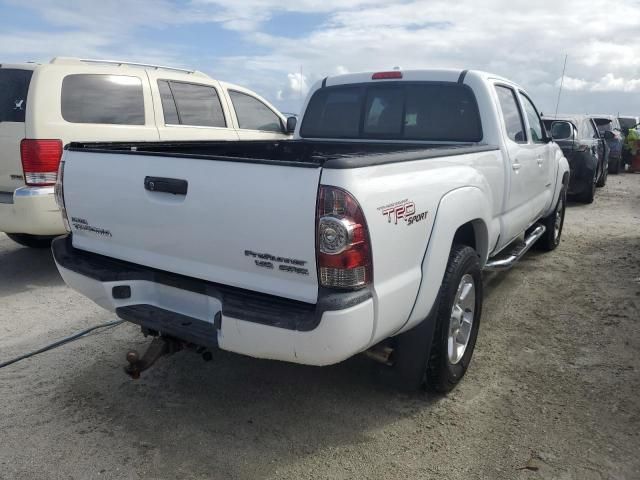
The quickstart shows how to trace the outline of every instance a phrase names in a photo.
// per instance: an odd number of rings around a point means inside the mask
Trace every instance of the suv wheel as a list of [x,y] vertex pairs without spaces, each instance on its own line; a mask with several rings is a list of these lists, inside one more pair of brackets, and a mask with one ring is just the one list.
[[582,193],[579,197],[580,202],[588,204],[593,203],[595,197],[596,187],[597,176],[597,172],[594,172],[594,175],[590,182],[590,185],[588,186],[586,191]]

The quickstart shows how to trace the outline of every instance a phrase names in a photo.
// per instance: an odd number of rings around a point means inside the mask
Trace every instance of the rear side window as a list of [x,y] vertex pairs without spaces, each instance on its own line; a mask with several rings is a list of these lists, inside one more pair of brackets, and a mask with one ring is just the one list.
[[262,102],[252,96],[236,91],[228,91],[239,123],[239,128],[255,130],[282,132],[281,118]]
[[25,122],[25,116],[28,90],[32,74],[31,70],[9,69],[0,69],[0,121],[11,122]]
[[[218,93],[214,87],[204,85],[173,81],[158,82],[161,90],[162,101],[166,124],[176,124],[192,126],[221,127],[226,127],[226,122]],[[166,84],[171,92],[162,93],[162,83]],[[174,102],[173,108],[169,101],[168,94],[172,94]]]
[[595,126],[592,120],[587,118],[582,121],[581,127],[580,138],[585,139],[590,139],[599,138],[599,135]]
[[524,109],[528,119],[530,131],[530,136],[533,143],[544,143],[544,138],[541,119],[535,107],[530,99],[525,95],[521,91],[521,96],[523,101]]
[[448,141],[477,142],[482,139],[481,121],[475,97],[468,87],[454,83],[422,82],[418,83],[400,82],[389,82],[379,85],[365,84],[323,88],[314,93],[307,108],[301,128],[301,136],[313,138],[355,138],[430,141]]
[[524,123],[521,111],[516,99],[515,92],[510,88],[498,85],[495,87],[498,97],[508,138],[517,143],[526,143],[526,140]]
[[74,74],[65,77],[62,84],[61,108],[62,116],[67,122],[76,123],[105,124],[134,125],[144,125],[145,121],[143,90],[141,80],[136,77],[120,75],[90,74]]

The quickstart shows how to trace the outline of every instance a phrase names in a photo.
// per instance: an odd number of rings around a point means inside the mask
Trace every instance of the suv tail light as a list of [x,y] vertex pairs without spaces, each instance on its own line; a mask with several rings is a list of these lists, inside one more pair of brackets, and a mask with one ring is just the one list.
[[316,248],[319,282],[322,287],[351,289],[361,287],[371,283],[373,276],[371,249],[368,229],[364,215],[358,203],[351,194],[339,188],[321,185],[319,189],[316,220],[317,224],[317,241]]
[[59,165],[62,154],[62,144],[61,140],[47,140],[23,139],[20,144],[21,158],[24,173],[25,183],[30,186],[50,186],[55,184]]

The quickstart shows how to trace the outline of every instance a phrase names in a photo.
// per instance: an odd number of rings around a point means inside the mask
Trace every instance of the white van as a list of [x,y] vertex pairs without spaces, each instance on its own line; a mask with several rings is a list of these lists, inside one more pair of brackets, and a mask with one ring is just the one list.
[[77,59],[57,57],[47,64],[0,64],[0,230],[18,243],[33,247],[46,247],[52,236],[66,233],[53,191],[63,146],[72,141],[254,140],[287,139],[295,126],[295,119],[288,120],[268,102],[250,90],[213,79],[201,72],[161,66],[113,61]]

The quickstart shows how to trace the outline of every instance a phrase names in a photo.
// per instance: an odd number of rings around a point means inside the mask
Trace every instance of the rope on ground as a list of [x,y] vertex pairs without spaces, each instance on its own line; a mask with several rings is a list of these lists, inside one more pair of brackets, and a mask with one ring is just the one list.
[[22,355],[13,359],[0,363],[0,369],[39,354],[56,348],[81,338],[93,331],[122,324],[125,320],[116,320],[114,321],[108,322],[91,327],[66,337],[52,343],[39,349]]

